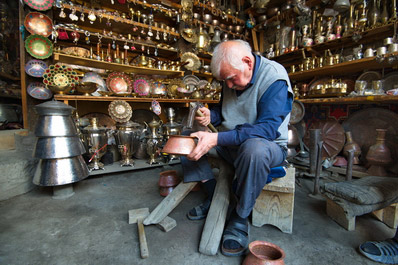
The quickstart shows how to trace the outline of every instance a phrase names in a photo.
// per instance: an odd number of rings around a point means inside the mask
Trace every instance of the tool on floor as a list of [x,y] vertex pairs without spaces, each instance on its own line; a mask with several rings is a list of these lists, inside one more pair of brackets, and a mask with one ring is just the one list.
[[149,252],[147,243],[144,229],[143,220],[144,219],[149,215],[149,208],[139,208],[141,209],[129,210],[129,224],[137,223],[138,229],[139,238],[140,246],[141,258],[145,259],[145,258],[149,257]]
[[[205,106],[200,102],[190,102],[190,106],[189,111],[187,122],[187,128],[190,129],[193,127],[194,119],[195,115],[202,117],[204,117],[204,115],[199,109]],[[211,123],[206,126],[213,132],[217,132],[217,130]]]

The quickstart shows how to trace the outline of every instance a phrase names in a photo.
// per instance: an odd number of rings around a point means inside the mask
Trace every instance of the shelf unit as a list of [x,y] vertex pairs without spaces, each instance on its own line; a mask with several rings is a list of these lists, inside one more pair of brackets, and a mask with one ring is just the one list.
[[303,103],[308,104],[374,104],[391,103],[395,104],[398,103],[398,96],[384,95],[373,95],[371,96],[365,96],[349,97],[345,97],[323,98],[302,98],[299,100]]
[[60,53],[54,53],[54,61],[59,62],[84,66],[116,71],[120,71],[128,73],[136,73],[146,75],[159,75],[171,77],[178,77],[184,75],[184,71],[158,70],[160,69],[140,67],[116,63],[112,63],[103,61],[99,61],[94,59],[85,58],[72,55],[68,55]]
[[385,56],[385,59],[380,63],[376,60],[376,56],[345,62],[337,64],[309,70],[289,73],[289,77],[293,80],[298,81],[302,81],[310,79],[316,76],[318,77],[325,76],[335,76],[348,75],[356,73],[361,72],[365,69],[368,70],[374,70],[386,68],[392,68],[398,66],[398,61],[394,60],[392,64],[389,64],[387,61],[389,56],[394,56],[398,55],[398,53],[393,53]]
[[214,100],[192,99],[183,99],[185,98],[180,99],[176,98],[177,99],[167,98],[155,98],[133,97],[128,97],[106,96],[101,96],[99,97],[95,96],[73,95],[65,95],[59,94],[54,96],[55,99],[64,101],[65,104],[67,104],[71,101],[103,101],[107,102],[117,100],[123,100],[128,102],[151,103],[154,99],[160,103],[176,103],[183,104],[181,103],[189,104],[190,102],[194,102],[199,101],[206,104],[213,104],[218,103],[218,100]]

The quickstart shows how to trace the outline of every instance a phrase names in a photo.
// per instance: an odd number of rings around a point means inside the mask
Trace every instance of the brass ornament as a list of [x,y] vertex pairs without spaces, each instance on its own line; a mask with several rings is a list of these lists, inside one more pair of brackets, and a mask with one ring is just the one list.
[[131,106],[125,101],[123,100],[115,100],[109,104],[108,109],[109,114],[113,120],[114,120],[119,123],[124,123],[128,121],[129,121],[132,116],[132,110]]
[[187,70],[196,71],[200,68],[201,64],[201,63],[197,55],[191,52],[187,52],[181,55],[181,63]]

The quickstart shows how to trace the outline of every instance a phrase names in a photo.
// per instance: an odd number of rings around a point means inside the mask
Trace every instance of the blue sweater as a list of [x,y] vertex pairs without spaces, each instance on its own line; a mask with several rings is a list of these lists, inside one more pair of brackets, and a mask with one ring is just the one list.
[[[239,145],[249,138],[264,138],[272,141],[276,139],[280,136],[278,129],[288,114],[290,113],[293,100],[293,95],[288,92],[286,81],[278,80],[271,84],[261,97],[258,105],[257,106],[257,118],[253,124],[246,123],[237,125],[233,130],[219,132],[218,137],[218,145],[225,146],[232,146]],[[220,125],[222,121],[222,97],[220,103],[214,106],[211,110],[211,123],[216,126]],[[257,75],[260,61],[260,57],[255,54],[255,59],[256,61],[251,82],[248,85],[246,89],[250,89]],[[242,91],[235,91],[238,97],[244,92]]]

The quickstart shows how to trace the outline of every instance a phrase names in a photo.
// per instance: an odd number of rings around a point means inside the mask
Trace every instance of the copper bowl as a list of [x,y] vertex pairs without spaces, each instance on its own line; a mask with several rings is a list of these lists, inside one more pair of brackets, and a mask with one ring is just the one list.
[[159,187],[174,187],[179,184],[180,180],[181,181],[177,174],[177,171],[175,170],[168,170],[166,171],[160,172],[159,175],[160,175],[158,183]]
[[164,153],[176,155],[187,155],[191,153],[192,151],[196,146],[195,137],[179,135],[170,135],[168,140],[163,148],[162,153]]
[[173,190],[176,187],[160,187],[159,190],[160,195],[164,197],[168,196]]

